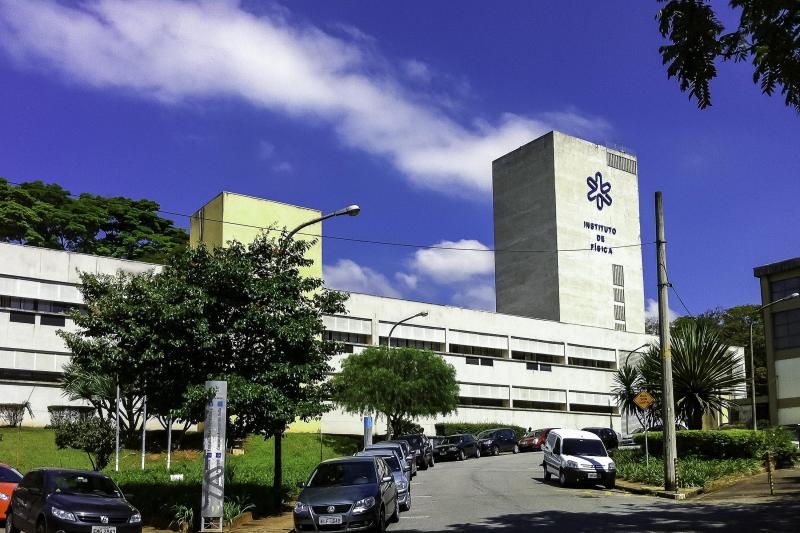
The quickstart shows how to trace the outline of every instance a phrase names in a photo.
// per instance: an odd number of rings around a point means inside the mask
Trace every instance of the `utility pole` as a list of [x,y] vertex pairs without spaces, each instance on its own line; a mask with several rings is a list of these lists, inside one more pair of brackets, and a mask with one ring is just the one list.
[[670,337],[670,326],[668,312],[668,290],[669,286],[666,263],[666,242],[665,237],[662,192],[658,190],[655,194],[656,214],[657,248],[657,263],[660,347],[662,363],[662,389],[664,444],[664,475],[666,491],[677,491],[676,474],[676,464],[677,460],[675,426],[674,402]]

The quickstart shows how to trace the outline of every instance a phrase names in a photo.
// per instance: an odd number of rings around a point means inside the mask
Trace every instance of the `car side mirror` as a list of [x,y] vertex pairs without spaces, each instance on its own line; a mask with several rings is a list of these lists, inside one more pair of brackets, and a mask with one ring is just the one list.
[[394,481],[392,476],[385,476],[382,478],[382,482],[386,483]]
[[301,481],[297,482],[297,487],[300,488],[305,488],[306,484],[304,483],[306,482]]

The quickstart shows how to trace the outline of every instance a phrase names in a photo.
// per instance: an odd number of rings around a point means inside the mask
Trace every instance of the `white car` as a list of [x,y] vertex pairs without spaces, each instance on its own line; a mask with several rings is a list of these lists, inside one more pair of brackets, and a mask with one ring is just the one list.
[[574,483],[587,482],[594,484],[602,484],[607,488],[614,488],[616,479],[616,465],[609,456],[601,439],[596,435],[590,432],[565,429],[554,429],[549,434],[546,441],[542,446],[543,456],[544,479],[548,480],[553,476],[557,477],[561,486],[566,486]]

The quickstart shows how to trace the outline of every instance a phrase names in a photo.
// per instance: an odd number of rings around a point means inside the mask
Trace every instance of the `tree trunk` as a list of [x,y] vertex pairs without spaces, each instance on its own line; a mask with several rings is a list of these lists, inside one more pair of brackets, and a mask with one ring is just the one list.
[[688,425],[690,430],[703,430],[703,414],[704,414],[702,410],[696,410],[691,413],[688,421]]
[[274,471],[273,486],[275,510],[280,511],[281,510],[282,498],[282,433],[277,433],[274,437]]

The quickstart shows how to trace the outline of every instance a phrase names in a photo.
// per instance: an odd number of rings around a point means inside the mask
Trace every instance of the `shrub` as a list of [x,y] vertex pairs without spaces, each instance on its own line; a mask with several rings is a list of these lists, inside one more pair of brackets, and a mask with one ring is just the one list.
[[[678,457],[693,456],[712,459],[745,458],[753,458],[760,457],[764,443],[765,436],[763,431],[741,430],[733,429],[729,430],[716,430],[710,431],[694,430],[676,431],[676,445]],[[648,447],[651,454],[659,456],[663,455],[663,432],[648,432]],[[633,436],[635,443],[644,446],[644,434],[640,433]]]
[[55,441],[58,448],[73,448],[86,452],[92,464],[94,470],[101,470],[107,465],[115,447],[115,432],[114,427],[109,421],[95,417],[89,417],[68,422],[55,427]]
[[763,448],[760,451],[761,456],[770,453],[775,462],[776,466],[780,468],[791,467],[800,455],[800,451],[794,443],[792,434],[789,430],[779,427],[774,427],[763,430],[764,438]]
[[62,424],[67,423],[74,422],[78,420],[92,416],[95,411],[94,407],[86,406],[68,406],[52,405],[48,407],[50,419],[50,427],[56,427]]
[[23,403],[8,403],[0,404],[0,421],[6,420],[6,426],[17,427],[22,421],[26,412],[33,418],[33,414],[29,402]]
[[509,425],[498,422],[477,423],[459,422],[448,422],[444,423],[439,423],[435,424],[436,435],[447,436],[455,434],[467,433],[476,435],[482,431],[489,429],[504,428],[509,428],[514,430],[519,439],[525,434],[526,429],[522,427],[513,425]]

